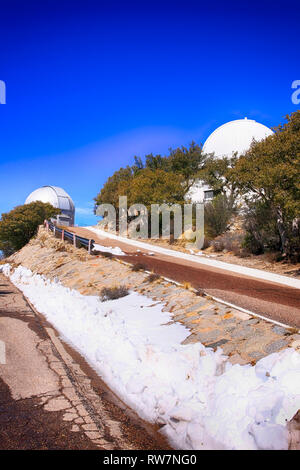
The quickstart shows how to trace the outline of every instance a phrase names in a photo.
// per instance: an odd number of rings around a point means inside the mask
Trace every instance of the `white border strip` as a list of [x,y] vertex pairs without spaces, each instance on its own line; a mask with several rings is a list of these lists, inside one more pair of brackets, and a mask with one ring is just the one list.
[[[274,324],[285,328],[292,328],[291,326],[277,321],[251,311],[225,301],[214,296],[210,296],[213,300],[240,311],[252,316],[255,317],[259,318],[263,320]],[[206,294],[204,295],[208,295],[210,294]]]

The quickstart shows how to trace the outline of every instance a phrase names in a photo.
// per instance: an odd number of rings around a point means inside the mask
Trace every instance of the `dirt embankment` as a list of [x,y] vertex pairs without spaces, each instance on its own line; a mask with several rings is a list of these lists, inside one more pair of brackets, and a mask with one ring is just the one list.
[[[84,295],[99,295],[103,287],[111,287],[117,285],[124,285],[164,304],[164,309],[172,312],[174,320],[180,322],[190,330],[190,335],[185,341],[186,343],[199,341],[206,346],[215,348],[222,346],[224,353],[231,357],[232,362],[246,363],[253,362],[268,354],[285,348],[292,344],[297,346],[300,336],[295,329],[288,329],[274,325],[258,318],[254,318],[234,308],[230,308],[206,295],[194,292],[188,283],[183,287],[178,286],[159,277],[150,280],[149,275],[142,270],[138,271],[132,269],[128,263],[124,263],[124,259],[131,262],[142,261],[146,262],[146,257],[136,254],[126,257],[109,257],[90,255],[83,249],[74,248],[71,244],[55,239],[52,234],[41,228],[37,237],[19,252],[12,256],[9,261],[15,264],[21,264],[34,272],[42,274],[51,279],[57,278],[66,286],[77,290]],[[155,258],[149,256],[147,261]]]
[[[164,305],[164,309],[173,313],[173,321],[182,322],[191,332],[185,343],[199,342],[214,349],[220,346],[229,357],[231,362],[241,364],[250,363],[255,364],[257,360],[269,354],[292,346],[300,351],[300,336],[295,329],[280,327],[215,301],[211,297],[192,290],[187,282],[184,288],[167,281],[158,276],[151,276],[142,270],[136,271],[121,258],[105,256],[88,255],[84,249],[78,249],[67,243],[54,238],[52,234],[41,228],[36,238],[21,250],[7,260],[13,267],[21,264],[36,273],[42,274],[51,279],[57,278],[67,287],[76,289],[84,295],[99,295],[103,287],[122,285],[148,296]],[[91,404],[99,401],[100,408],[91,414],[81,409],[76,411],[60,409],[59,419],[74,420],[73,429],[64,424],[64,433],[79,432],[76,444],[80,449],[84,444],[83,432],[91,441],[91,446],[96,445],[105,448],[166,448],[155,433],[159,430],[150,429],[144,424],[110,392],[80,356],[69,348],[63,345],[66,357],[70,357],[70,365],[75,362],[75,372],[84,377],[83,388],[89,386],[89,394],[94,397]],[[106,415],[108,422],[113,423],[112,434],[117,429],[122,431],[114,439],[107,439],[109,432],[99,437],[94,435],[102,428],[97,423]],[[11,403],[12,414],[19,412],[8,391],[4,386],[6,401]],[[26,418],[27,412],[31,405],[30,401],[21,405],[20,409]],[[41,317],[42,326],[54,332],[52,339],[55,343],[58,339],[51,325],[46,325]],[[299,433],[297,421],[293,421],[293,431],[297,443]],[[127,260],[143,259],[137,255],[133,255]],[[54,399],[52,411],[57,412]],[[37,418],[43,420],[43,410]],[[141,434],[137,429],[146,429]],[[139,434],[144,437],[136,441]],[[81,410],[83,414],[78,416]]]

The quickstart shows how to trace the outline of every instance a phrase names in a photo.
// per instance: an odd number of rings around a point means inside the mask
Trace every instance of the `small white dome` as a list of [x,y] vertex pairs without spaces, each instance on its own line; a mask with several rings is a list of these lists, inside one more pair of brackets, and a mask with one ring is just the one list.
[[52,205],[56,208],[63,210],[74,210],[75,208],[74,204],[71,198],[62,188],[53,186],[44,186],[32,192],[26,199],[25,204],[28,204],[32,202],[39,201],[46,203],[50,203]]
[[70,225],[74,225],[75,211],[75,206],[73,201],[66,191],[59,187],[51,186],[44,186],[33,191],[26,199],[25,204],[28,204],[32,202],[39,201],[46,203],[50,203],[54,207],[60,209],[62,214],[61,218],[65,215],[70,221]]
[[244,119],[234,120],[226,123],[217,128],[207,139],[203,147],[204,153],[214,153],[217,158],[224,157],[222,156],[231,157],[236,152],[240,155],[248,150],[253,140],[260,141],[273,134],[273,131],[264,125],[252,120],[246,118]]

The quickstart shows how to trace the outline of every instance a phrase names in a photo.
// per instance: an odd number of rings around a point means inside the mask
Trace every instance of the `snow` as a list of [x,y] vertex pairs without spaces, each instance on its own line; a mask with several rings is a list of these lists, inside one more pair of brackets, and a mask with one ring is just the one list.
[[193,255],[198,256],[202,256],[203,254],[203,252],[201,251],[196,252],[192,249],[189,249],[190,253]]
[[125,256],[125,254],[121,249],[120,247],[108,247],[97,244],[94,244],[93,251],[109,252],[110,253],[114,255],[123,256]]
[[165,248],[140,241],[139,240],[122,237],[108,232],[93,226],[85,227],[85,228],[97,234],[99,238],[109,238],[115,240],[146,250],[150,249],[154,252],[177,258],[183,259],[204,265],[217,268],[260,279],[281,284],[295,288],[300,289],[300,280],[266,271],[233,264],[212,259],[212,255],[206,256],[202,256],[199,254],[196,258],[195,254],[190,254]]
[[184,449],[288,449],[288,433],[285,423],[291,419],[300,407],[300,355],[292,348],[268,356],[257,362],[256,366],[231,364],[220,348],[215,352],[199,343],[184,345],[180,344],[190,333],[182,324],[171,322],[173,314],[161,311],[164,305],[132,291],[128,296],[115,300],[103,302],[96,296],[83,296],[77,291],[64,287],[58,280],[52,281],[21,266],[13,271],[7,263],[0,268],[59,332],[61,336],[80,352],[113,390],[144,419],[164,425],[162,430],[175,448]]

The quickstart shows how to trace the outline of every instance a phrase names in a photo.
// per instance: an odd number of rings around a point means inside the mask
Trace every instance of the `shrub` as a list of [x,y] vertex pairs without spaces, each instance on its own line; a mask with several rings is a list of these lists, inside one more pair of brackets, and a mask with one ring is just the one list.
[[0,259],[2,259],[11,256],[14,252],[15,251],[13,247],[10,242],[6,241],[2,242],[0,239]]
[[151,273],[146,279],[146,281],[151,283],[161,278],[160,277],[159,275],[155,273]]
[[29,242],[29,241],[36,233],[39,225],[43,224],[44,220],[52,217],[61,212],[60,210],[55,208],[50,204],[37,201],[29,204],[16,207],[8,213],[3,213],[0,222],[0,249],[4,252],[6,256],[20,249]]
[[246,250],[243,245],[244,238],[244,234],[242,233],[226,232],[209,243],[214,249],[214,251],[219,252],[226,250],[234,253],[235,255],[244,257],[248,254]]
[[137,263],[135,264],[131,267],[132,271],[136,272],[139,271],[146,270],[146,266],[144,264],[140,263]]
[[187,290],[190,290],[192,287],[190,283],[191,282],[186,282],[186,280],[183,284],[183,288]]
[[266,202],[257,201],[251,202],[245,210],[244,227],[246,234],[243,245],[247,249],[252,253],[256,255],[264,253],[266,249],[273,251],[279,251],[281,243],[280,240],[280,236],[278,230],[276,213],[270,204]]
[[113,300],[126,296],[129,294],[129,289],[125,286],[115,286],[113,287],[106,287],[102,288],[100,295],[102,302],[104,301]]
[[205,232],[208,238],[212,239],[220,235],[226,231],[228,227],[230,220],[234,214],[236,214],[237,210],[233,196],[229,197],[223,194],[219,194],[214,198],[212,202],[206,204],[204,210]]

